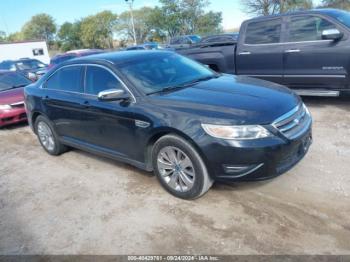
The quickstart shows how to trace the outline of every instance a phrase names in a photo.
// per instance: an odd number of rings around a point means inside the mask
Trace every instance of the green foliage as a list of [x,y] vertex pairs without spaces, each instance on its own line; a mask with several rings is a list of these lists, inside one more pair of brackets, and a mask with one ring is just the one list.
[[350,10],[350,0],[323,0],[322,3],[323,7],[328,7],[342,9],[346,10]]
[[7,41],[9,42],[13,42],[22,41],[24,39],[23,36],[22,32],[17,32],[13,33],[7,36]]
[[199,35],[204,35],[215,34],[223,32],[223,30],[221,26],[220,26],[222,22],[222,13],[220,12],[213,12],[211,11],[199,17],[198,22],[198,27],[196,31]]
[[117,23],[118,16],[109,11],[104,11],[95,15],[86,17],[87,18],[82,19],[81,24],[81,31],[80,35],[82,43],[85,48],[113,48],[113,33]]
[[[67,22],[61,25],[58,32],[53,18],[46,14],[39,14],[33,17],[23,26],[21,31],[12,34],[7,37],[3,34],[0,34],[0,40],[17,41],[39,39],[46,40],[51,48],[59,48],[63,51],[84,48],[113,48],[113,42],[114,38],[120,38],[120,45],[126,45],[130,39],[134,40],[132,26],[129,11],[125,11],[118,16],[110,11],[104,11],[93,15],[89,16],[73,23]],[[154,8],[144,7],[133,11],[136,38],[138,43],[142,43],[146,41],[163,41],[168,37],[185,34],[201,34],[206,35],[212,33],[217,33],[222,31],[221,24],[222,20],[222,16],[221,12],[207,12],[205,11],[209,4],[209,0],[159,0],[160,5]]]
[[74,49],[78,49],[82,46],[82,42],[80,37],[81,29],[81,23],[82,22],[78,21],[74,23],[65,22],[60,28],[57,35],[58,38],[60,43],[60,49],[63,51],[68,51]]
[[243,6],[245,6],[245,10],[249,13],[251,13],[259,15],[267,15],[283,13],[296,10],[302,10],[309,9],[313,8],[313,1],[311,0],[241,0]]
[[7,38],[6,35],[7,34],[3,31],[0,31],[0,42],[5,42]]
[[161,7],[156,7],[153,11],[149,18],[150,23],[157,29],[164,32],[171,37],[183,34],[196,34],[222,31],[221,30],[222,14],[213,12],[206,13],[205,9],[210,3],[206,0],[160,0]]
[[[144,7],[137,10],[134,10],[133,13],[135,29],[136,37],[138,43],[143,43],[148,39],[152,37],[154,28],[152,22],[149,18],[155,10],[152,8]],[[118,22],[117,30],[128,39],[133,39],[134,35],[133,34],[130,12],[127,11],[120,14]]]
[[21,31],[22,36],[24,40],[28,40],[39,39],[45,40],[49,42],[53,40],[57,29],[54,20],[50,15],[44,14],[39,14],[32,17],[31,20],[24,25]]

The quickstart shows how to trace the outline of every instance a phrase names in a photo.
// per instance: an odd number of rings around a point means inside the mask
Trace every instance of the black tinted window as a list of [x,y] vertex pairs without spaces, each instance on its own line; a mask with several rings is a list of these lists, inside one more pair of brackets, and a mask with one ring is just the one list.
[[170,45],[171,44],[180,44],[182,39],[183,38],[176,37],[178,38],[175,38],[171,39]]
[[80,92],[82,93],[83,91],[81,83],[82,73],[82,67],[80,66],[70,66],[72,67],[67,67],[60,69],[53,74],[49,79],[46,84],[46,88],[67,91],[76,92]]
[[337,28],[333,24],[326,20],[322,18],[313,16],[297,16],[291,18],[291,21],[289,25],[289,37],[288,41],[291,42],[312,41],[317,40],[322,40],[322,31],[324,30]]
[[275,20],[265,21],[253,22],[249,23],[247,27],[246,34],[245,43],[248,44],[263,44],[276,43],[280,42],[281,28],[281,19],[273,19]]
[[105,69],[100,67],[90,66],[88,68],[87,66],[86,79],[86,93],[91,94],[97,95],[99,92],[110,89],[123,89],[122,85],[121,84],[115,76]]

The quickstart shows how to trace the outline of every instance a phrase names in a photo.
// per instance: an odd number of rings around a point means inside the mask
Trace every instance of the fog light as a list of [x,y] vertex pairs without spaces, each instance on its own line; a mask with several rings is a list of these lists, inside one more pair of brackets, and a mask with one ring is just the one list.
[[233,177],[242,177],[251,173],[257,170],[265,164],[263,163],[259,163],[261,164],[247,165],[225,165],[223,166],[226,174],[228,174]]

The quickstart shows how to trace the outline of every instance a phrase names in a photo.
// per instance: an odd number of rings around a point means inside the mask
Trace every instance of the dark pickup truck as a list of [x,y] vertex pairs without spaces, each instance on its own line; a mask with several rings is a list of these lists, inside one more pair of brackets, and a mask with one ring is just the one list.
[[282,84],[294,89],[301,95],[339,96],[341,92],[350,93],[350,81],[349,77],[350,65],[350,12],[334,9],[318,9],[307,11],[297,12],[280,15],[269,16],[256,18],[243,22],[237,42],[200,43],[192,48],[179,50],[177,52],[207,65],[217,71],[225,73],[250,76]]

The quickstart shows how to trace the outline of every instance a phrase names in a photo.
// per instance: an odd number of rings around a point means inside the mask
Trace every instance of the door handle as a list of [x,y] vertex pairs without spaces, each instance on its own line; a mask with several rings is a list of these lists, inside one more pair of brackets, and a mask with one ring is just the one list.
[[89,108],[90,107],[90,103],[87,101],[85,101],[81,104],[83,108]]
[[239,55],[249,55],[252,53],[248,51],[242,51],[244,52],[240,52]]
[[51,100],[49,96],[45,96],[41,98],[43,99],[41,100],[46,101],[50,101]]
[[285,53],[298,53],[301,51],[298,49],[288,49],[290,50],[286,50]]

